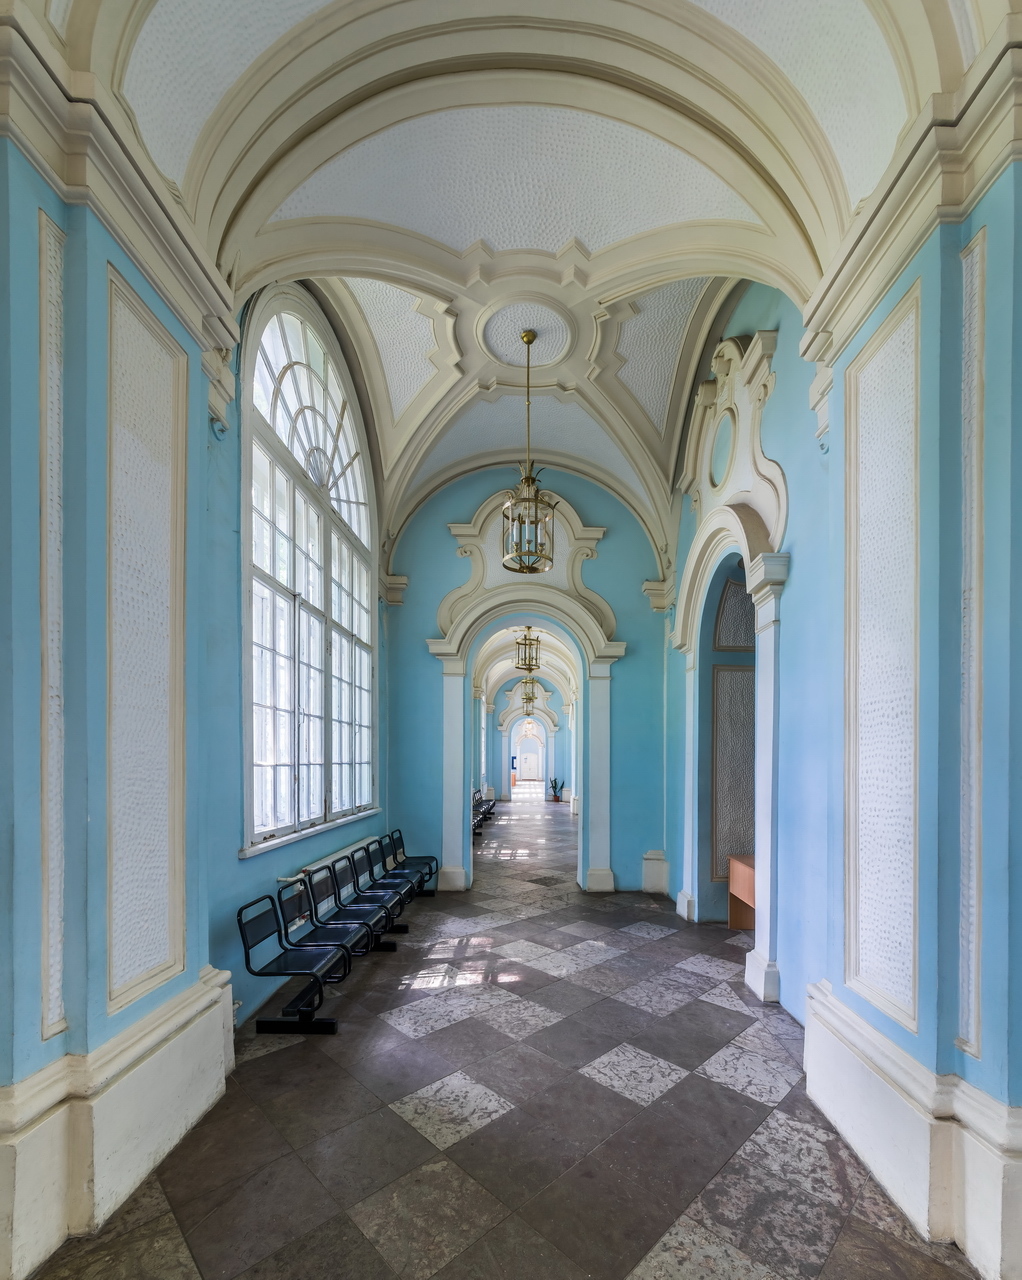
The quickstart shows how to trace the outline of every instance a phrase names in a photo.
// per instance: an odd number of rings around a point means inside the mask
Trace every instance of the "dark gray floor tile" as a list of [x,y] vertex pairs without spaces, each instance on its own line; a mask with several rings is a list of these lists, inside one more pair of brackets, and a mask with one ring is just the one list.
[[672,1224],[676,1215],[668,1204],[594,1158],[587,1157],[532,1200],[519,1212],[522,1219],[596,1280],[622,1280]]
[[192,1130],[157,1169],[158,1178],[170,1204],[176,1210],[179,1205],[213,1191],[239,1177],[247,1175],[290,1152],[290,1145],[259,1109],[253,1106],[244,1111]]
[[257,1058],[238,1067],[234,1078],[251,1100],[260,1104],[274,1097],[308,1085],[328,1088],[330,1083],[344,1075],[337,1064],[321,1051],[319,1045],[310,1039],[285,1049]]
[[300,1239],[291,1242],[244,1272],[242,1280],[393,1280],[395,1273],[347,1215],[342,1213],[316,1227]]
[[340,1074],[326,1085],[307,1085],[271,1099],[263,1104],[263,1112],[294,1148],[302,1147],[322,1136],[341,1128],[383,1106],[383,1101],[373,1092],[347,1074]]
[[469,1066],[466,1073],[509,1101],[520,1103],[539,1090],[547,1088],[564,1078],[569,1069],[527,1044],[513,1043],[510,1046]]
[[703,1000],[694,999],[675,1012],[657,1020],[657,1025],[629,1040],[636,1046],[692,1071],[756,1021],[753,1017],[740,1014]]
[[621,1042],[621,1037],[603,1033],[568,1019],[563,1020],[534,1034],[525,1042],[568,1067],[579,1067],[604,1054]]
[[508,1209],[452,1161],[441,1157],[417,1168],[351,1208],[348,1213],[360,1229],[398,1274],[409,1280],[427,1280],[508,1215]]
[[42,1269],[34,1273],[33,1280],[201,1280],[201,1276],[172,1213],[168,1212],[111,1239],[104,1241],[86,1253],[64,1249],[59,1250]]
[[545,1124],[523,1110],[515,1109],[446,1150],[445,1154],[511,1209],[517,1209],[571,1167],[587,1153],[587,1143],[565,1137],[564,1131]]
[[214,1123],[239,1113],[252,1105],[252,1101],[239,1085],[235,1078],[232,1076],[227,1079],[225,1094],[198,1122],[199,1126],[209,1123]]
[[514,1214],[457,1257],[437,1274],[436,1280],[585,1280],[586,1274],[563,1254]]
[[568,1020],[612,1036],[618,1036],[620,1040],[635,1044],[637,1036],[654,1031],[662,1019],[643,1010],[631,1007],[621,1001],[606,998],[598,1003],[590,1004],[570,1016]]
[[398,1051],[410,1043],[409,1037],[405,1036],[374,1015],[361,1011],[368,1020],[367,1024],[340,1022],[337,1036],[323,1037],[321,1051],[343,1067],[371,1054]]
[[520,1106],[539,1120],[562,1133],[566,1139],[580,1144],[589,1151],[625,1124],[641,1109],[641,1105],[574,1071],[564,1080],[527,1098]]
[[423,1048],[437,1053],[456,1068],[461,1068],[516,1044],[513,1039],[476,1018],[468,1018],[421,1038],[418,1042]]
[[419,1132],[388,1108],[383,1108],[301,1149],[298,1155],[343,1208],[350,1207],[436,1155],[436,1148]]
[[186,1234],[186,1240],[205,1280],[231,1280],[253,1265],[337,1214],[337,1205],[296,1154],[277,1161],[242,1181],[233,1192]]
[[769,1106],[696,1074],[690,1074],[652,1106],[665,1113],[665,1123],[676,1126],[693,1144],[721,1153],[721,1165],[754,1133],[770,1113]]
[[560,979],[533,993],[529,998],[557,1012],[568,1014],[574,1013],[581,1009],[602,999],[602,994],[581,986],[567,979]]
[[408,1041],[405,1045],[370,1054],[352,1063],[348,1069],[357,1080],[387,1103],[395,1101],[420,1088],[454,1072],[456,1068],[446,1058],[415,1041]]
[[562,950],[578,944],[582,940],[575,936],[563,933],[559,929],[538,927],[534,924],[533,932],[525,936],[529,940],[553,950]]

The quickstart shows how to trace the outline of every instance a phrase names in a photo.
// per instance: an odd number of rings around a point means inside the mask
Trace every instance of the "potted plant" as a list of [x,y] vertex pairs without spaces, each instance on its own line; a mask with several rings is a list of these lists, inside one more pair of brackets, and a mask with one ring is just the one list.
[[565,782],[554,777],[549,780],[553,802],[561,802],[561,794]]

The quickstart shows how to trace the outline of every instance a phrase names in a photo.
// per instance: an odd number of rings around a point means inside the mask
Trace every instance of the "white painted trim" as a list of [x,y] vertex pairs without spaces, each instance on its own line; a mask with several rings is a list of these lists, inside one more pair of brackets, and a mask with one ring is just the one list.
[[1022,1280],[1022,1108],[1007,1106],[954,1075],[936,1075],[838,1000],[826,981],[808,988],[805,1060],[808,1092],[916,1227],[929,1240],[954,1240],[986,1280]]
[[642,879],[642,889],[644,893],[655,894],[667,894],[669,869],[664,850],[649,850],[643,856]]
[[339,829],[351,824],[381,815],[384,811],[377,806],[327,822],[306,827],[294,832],[242,848],[238,852],[238,859],[248,859],[268,851],[294,844],[323,833]]
[[194,1123],[223,1095],[225,1078],[234,1068],[231,992],[228,972],[205,968],[198,982],[88,1055],[66,1055],[25,1080],[0,1089],[0,1199],[7,1229],[0,1234],[0,1280],[24,1280],[69,1235],[93,1234],[174,1147]]
[[40,340],[40,610],[41,660],[40,844],[42,889],[41,948],[42,1035],[44,1040],[67,1029],[63,997],[64,944],[64,747],[63,488],[64,306],[63,283],[65,235],[40,208],[38,212],[40,285],[39,296]]
[[779,763],[780,671],[780,596],[788,576],[789,558],[785,552],[759,556],[747,568],[746,580],[756,611],[755,702],[755,949],[746,958],[746,982],[763,1002],[778,1002],[780,981],[777,963],[778,904],[777,900],[778,856],[777,800]]
[[610,757],[611,729],[610,696],[610,662],[596,661],[591,664],[589,680],[589,774],[587,786],[588,802],[588,864],[586,888],[590,892],[613,892],[615,887],[611,863],[611,780]]
[[973,1056],[981,1056],[982,850],[984,527],[983,471],[984,463],[984,377],[986,230],[984,226],[962,252],[963,323],[962,380],[962,513],[960,750],[960,835],[959,992],[958,1047]]

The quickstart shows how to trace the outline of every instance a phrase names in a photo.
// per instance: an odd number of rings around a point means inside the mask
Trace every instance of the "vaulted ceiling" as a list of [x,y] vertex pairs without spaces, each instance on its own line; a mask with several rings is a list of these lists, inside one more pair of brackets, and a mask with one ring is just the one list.
[[312,278],[351,336],[366,379],[377,440],[384,527],[396,534],[419,502],[444,482],[481,464],[515,461],[523,447],[521,327],[536,327],[535,440],[540,459],[591,476],[635,510],[658,546],[666,548],[684,412],[700,356],[722,304],[740,279],[763,280],[805,304],[844,239],[898,165],[898,151],[931,94],[953,91],[1000,16],[998,0],[564,0],[425,0],[36,0],[73,72],[86,77],[117,128],[134,138],[146,179],[167,189],[241,303],[272,281]]

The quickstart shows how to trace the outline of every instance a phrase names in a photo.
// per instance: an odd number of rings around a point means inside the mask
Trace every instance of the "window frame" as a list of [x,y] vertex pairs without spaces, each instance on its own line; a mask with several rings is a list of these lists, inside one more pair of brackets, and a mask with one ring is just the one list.
[[[269,289],[257,298],[245,320],[241,366],[241,473],[243,711],[243,843],[238,856],[245,858],[316,833],[349,824],[379,812],[379,708],[378,663],[379,624],[376,583],[378,578],[378,527],[374,478],[362,414],[354,383],[329,320],[305,290],[293,285]],[[253,552],[253,456],[255,444],[289,477],[293,563],[295,494],[297,488],[321,515],[323,603],[309,606],[313,615],[324,619],[323,689],[325,814],[320,819],[302,820],[297,806],[291,823],[260,832],[255,831],[253,620],[254,584],[258,575],[294,601],[293,642],[297,642],[299,598],[293,585],[286,586],[255,563]],[[368,512],[369,548],[364,545],[255,405],[252,388],[262,333],[274,315],[284,312],[294,313],[313,329],[336,370],[361,459]],[[370,803],[350,811],[332,810],[332,652],[334,621],[331,610],[332,539],[335,532],[366,565],[368,580],[368,644],[370,687]],[[293,687],[296,721],[300,656],[296,646],[292,656]],[[296,779],[299,763],[297,757],[291,766]]]

